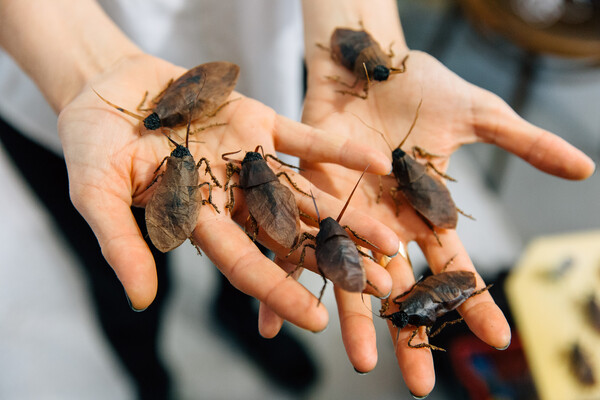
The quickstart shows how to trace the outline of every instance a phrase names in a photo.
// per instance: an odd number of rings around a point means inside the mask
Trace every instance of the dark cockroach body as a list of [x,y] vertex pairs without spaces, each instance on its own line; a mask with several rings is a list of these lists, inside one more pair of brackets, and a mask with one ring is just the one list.
[[586,305],[588,317],[590,322],[596,331],[600,334],[600,305],[598,299],[594,294],[588,300]]
[[443,182],[435,178],[427,171],[427,167],[418,162],[398,147],[392,153],[392,163],[394,175],[398,184],[398,189],[417,212],[434,226],[446,229],[452,229],[456,228],[458,217],[457,208],[451,196],[449,191]]
[[155,130],[161,128],[175,128],[183,126],[189,122],[212,116],[222,107],[226,104],[227,99],[235,87],[239,74],[239,68],[236,64],[220,61],[200,65],[188,71],[172,83],[159,95],[151,114],[144,118],[111,103],[99,95],[105,102],[130,116],[143,121],[145,128],[149,130]]
[[[290,189],[280,183],[278,176],[284,175],[296,189],[300,191],[285,172],[275,174],[264,158],[270,157],[280,162],[277,158],[270,155],[263,156],[257,152],[258,146],[255,152],[247,152],[241,163],[241,168],[233,166],[230,162],[227,166],[227,182],[224,189],[230,188],[230,200],[226,208],[233,209],[234,202],[233,188],[239,186],[244,192],[247,208],[255,226],[254,237],[259,227],[263,229],[267,235],[279,244],[286,248],[291,248],[299,237],[300,227],[299,210],[294,196]],[[229,185],[229,180],[234,172],[239,172],[239,185]],[[227,160],[224,153],[223,158]]]
[[[206,182],[199,185],[199,169],[202,163],[206,163],[205,173],[207,172],[211,175],[214,185],[221,186],[212,173],[207,159],[203,158],[196,164],[195,160],[187,147],[176,143],[169,138],[176,146],[169,156],[165,158],[156,171],[160,169],[166,159],[166,167],[164,172],[156,177],[149,187],[155,184],[155,190],[145,207],[145,218],[149,237],[156,248],[162,252],[167,252],[177,247],[190,237],[197,223],[200,206],[209,203],[219,213],[218,209],[212,201],[212,189],[210,183]],[[208,200],[202,199],[200,187],[208,184],[209,192]]]
[[[396,328],[401,329],[408,325],[418,327],[413,332],[408,343],[409,347],[426,347],[437,350],[444,350],[435,346],[424,343],[412,346],[411,341],[415,337],[419,327],[425,326],[430,337],[437,335],[446,325],[460,322],[462,318],[444,323],[433,334],[429,333],[431,328],[438,318],[460,306],[467,299],[488,289],[491,285],[483,289],[476,291],[476,282],[475,275],[468,271],[450,271],[430,276],[418,282],[408,291],[396,297],[393,302],[398,305],[399,310],[391,314],[384,314],[385,308],[381,313],[381,317],[389,319]],[[403,296],[407,296],[403,301],[397,300]]]
[[393,68],[390,55],[384,53],[380,46],[369,33],[363,30],[354,30],[346,28],[336,28],[332,35],[330,42],[332,58],[339,63],[351,71],[357,77],[365,79],[365,68],[369,77],[377,81],[382,81],[387,80],[390,74],[390,70]]
[[363,255],[368,255],[358,249],[355,243],[348,234],[346,229],[352,232],[354,236],[369,244],[368,241],[346,226],[342,226],[339,222],[360,180],[364,174],[364,171],[336,220],[330,217],[320,220],[319,214],[315,204],[319,226],[319,230],[316,236],[303,232],[295,246],[291,249],[290,254],[302,245],[305,240],[310,239],[314,240],[314,244],[305,244],[301,252],[298,265],[288,276],[303,266],[306,247],[314,248],[318,271],[322,275],[324,282],[319,298],[319,304],[323,295],[328,279],[342,289],[351,292],[364,292],[367,283],[377,290],[377,288],[367,280],[363,260]]
[[583,384],[587,386],[592,386],[596,384],[595,369],[589,356],[581,347],[580,343],[575,343],[570,350],[570,361],[572,370],[577,379]]
[[408,56],[403,59],[401,68],[396,68],[392,66],[392,60],[393,54],[390,48],[390,54],[386,54],[372,36],[363,29],[359,30],[355,30],[347,28],[336,28],[333,33],[330,39],[330,53],[333,60],[351,71],[357,80],[351,85],[341,82],[338,77],[329,77],[348,87],[354,87],[361,80],[365,80],[364,91],[363,95],[348,91],[339,91],[340,93],[349,94],[366,99],[368,95],[369,80],[384,81],[388,80],[390,74],[401,73],[405,71],[405,63]]

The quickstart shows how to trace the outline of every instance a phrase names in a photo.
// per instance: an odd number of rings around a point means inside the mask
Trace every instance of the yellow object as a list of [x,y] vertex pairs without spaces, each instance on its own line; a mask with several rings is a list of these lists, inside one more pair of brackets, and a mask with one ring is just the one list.
[[[542,400],[600,400],[600,333],[593,328],[587,313],[586,305],[593,293],[600,294],[600,230],[592,232],[543,237],[535,240],[529,245],[507,280],[506,289],[507,295],[523,346],[539,395]],[[571,366],[570,351],[575,342],[579,342],[582,347],[589,355],[594,368],[596,384],[592,386],[586,386],[578,381]]]

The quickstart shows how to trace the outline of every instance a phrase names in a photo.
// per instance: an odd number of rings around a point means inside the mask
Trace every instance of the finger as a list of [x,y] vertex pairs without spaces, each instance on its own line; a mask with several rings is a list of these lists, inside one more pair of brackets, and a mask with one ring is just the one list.
[[132,307],[136,310],[143,310],[151,304],[155,297],[157,289],[157,278],[154,260],[148,247],[131,212],[130,205],[124,201],[96,188],[88,189],[84,192],[78,192],[74,184],[71,192],[71,197],[77,209],[89,224],[97,238],[103,254],[108,263],[112,267],[125,290]]
[[559,137],[545,130],[532,125],[520,117],[501,99],[497,96],[481,89],[475,89],[478,97],[474,102],[475,106],[474,113],[476,132],[480,139],[485,142],[494,144],[520,157],[535,167],[550,174],[567,179],[580,180],[591,176],[595,168],[594,162],[582,152]]
[[[266,338],[274,338],[279,332],[283,324],[284,320],[280,317],[264,303],[260,302],[259,309],[259,331],[262,336]],[[281,267],[284,271],[288,273],[295,270],[295,265],[276,256],[274,262]],[[295,271],[290,278],[297,280],[302,272],[301,268]]]
[[213,262],[237,289],[263,302],[278,315],[302,328],[316,332],[323,330],[327,326],[328,316],[324,305],[317,306],[317,300],[310,292],[294,279],[288,278],[286,273],[268,258],[264,256],[243,231],[231,220],[227,218],[203,218],[203,210],[201,209],[200,221],[193,233],[194,239]]
[[[424,348],[415,349],[408,346],[408,341],[411,334],[415,328],[409,325],[399,332],[389,321],[388,326],[394,343],[397,360],[403,375],[404,380],[408,388],[413,395],[419,397],[428,395],[432,391],[435,384],[435,374],[431,350]],[[394,284],[390,300],[411,288],[415,281],[411,266],[408,260],[401,255],[399,255],[391,259],[386,268],[392,277]],[[417,336],[414,343],[427,342],[427,337]],[[391,309],[385,313],[388,314],[396,310]]]
[[391,292],[393,284],[392,278],[385,268],[368,258],[363,257],[366,276],[368,281],[365,293],[373,295],[379,298],[387,298]]
[[[504,348],[510,344],[511,336],[510,327],[503,313],[496,304],[487,290],[480,294],[472,297],[461,305],[458,310],[473,333],[482,340],[492,346],[499,349]],[[430,238],[425,242],[420,242],[419,244],[433,272],[440,273],[451,258],[453,260],[446,270],[465,270],[475,273],[477,281],[477,289],[485,288],[485,284],[472,263],[455,230],[444,230],[437,233],[443,246],[439,246],[435,238]]]
[[309,126],[277,115],[274,134],[275,146],[278,151],[297,156],[306,161],[315,162],[336,163],[355,170],[363,170],[369,165],[368,172],[385,175],[391,171],[391,161],[385,154],[364,144],[355,142],[339,135]]
[[336,299],[343,341],[347,354],[351,363],[357,372],[364,373],[371,371],[376,366],[377,360],[376,334],[372,319],[371,304],[370,296],[345,291],[334,286],[334,291]]

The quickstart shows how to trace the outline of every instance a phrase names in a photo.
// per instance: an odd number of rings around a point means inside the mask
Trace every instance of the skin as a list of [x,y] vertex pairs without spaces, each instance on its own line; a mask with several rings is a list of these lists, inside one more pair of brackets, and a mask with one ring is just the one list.
[[[191,145],[192,155],[209,157],[217,177],[224,178],[224,163],[219,161],[222,153],[239,149],[247,152],[260,143],[268,154],[276,150],[302,157],[305,176],[310,177],[322,217],[338,215],[344,200],[360,175],[360,171],[370,162],[370,172],[385,174],[391,170],[390,151],[382,140],[354,117],[339,111],[351,111],[387,134],[391,142],[398,144],[410,125],[419,98],[425,99],[416,129],[406,145],[408,149],[417,144],[431,152],[448,156],[461,145],[478,141],[495,144],[519,156],[541,170],[567,179],[584,179],[593,173],[594,165],[585,155],[550,133],[525,122],[495,96],[460,79],[427,54],[411,52],[406,71],[370,88],[368,101],[334,93],[340,87],[323,76],[338,75],[346,82],[353,82],[352,74],[331,61],[330,56],[313,44],[327,42],[335,26],[359,27],[360,20],[385,49],[391,42],[398,61],[407,51],[394,0],[380,0],[376,8],[361,0],[303,0],[308,88],[303,120],[317,129],[287,120],[256,101],[244,98],[225,107],[215,119],[228,125],[204,132],[203,142]],[[144,206],[151,192],[145,190],[158,163],[171,151],[166,139],[158,134],[139,136],[138,124],[100,101],[92,91],[92,87],[117,104],[132,109],[146,90],[157,94],[171,78],[179,76],[184,70],[164,61],[143,54],[105,15],[94,1],[0,0],[0,44],[30,75],[59,116],[59,130],[69,174],[72,201],[91,226],[108,261],[123,284],[134,307],[142,310],[153,301],[157,285],[154,261],[132,217],[129,206]],[[208,207],[202,207],[193,239],[236,287],[262,301],[258,330],[267,338],[276,335],[284,319],[313,332],[324,329],[328,317],[324,306],[316,307],[317,299],[293,279],[286,279],[286,271],[291,270],[297,253],[285,259],[285,252],[263,240],[278,253],[280,267],[263,257],[234,222],[244,224],[246,216],[241,195],[237,192],[234,214],[217,214]],[[410,207],[402,207],[398,219],[388,195],[380,205],[373,202],[379,187],[376,178],[366,177],[342,220],[375,243],[383,253],[391,254],[414,239],[421,247],[434,272],[439,272],[449,258],[456,255],[452,268],[476,271],[454,230],[439,231],[442,248]],[[358,371],[369,372],[377,361],[373,320],[359,295],[335,289],[342,336],[350,361]],[[506,320],[487,292],[464,303],[459,309],[473,333],[494,347],[505,347],[511,339]],[[400,333],[395,352],[407,386],[414,395],[423,396],[431,392],[436,379],[429,349],[410,349],[404,345],[411,331],[409,326]],[[391,290],[394,297],[415,283],[408,260],[400,255],[392,259],[385,270],[368,261],[366,267],[369,279],[384,292]],[[298,194],[299,208],[314,216],[312,200]],[[304,191],[311,187],[303,177],[292,174]],[[225,204],[225,194],[215,191],[215,203]],[[436,160],[438,169],[445,170],[448,158]],[[314,268],[314,258],[308,256],[307,267]],[[385,179],[386,189],[393,184],[392,178]],[[325,168],[322,162],[342,164]],[[485,285],[478,275],[478,289]],[[373,143],[379,150],[364,146]],[[317,189],[328,188],[329,195]],[[230,98],[243,97],[235,92]]]
[[[391,159],[391,152],[382,138],[345,110],[356,114],[370,125],[386,133],[393,147],[397,146],[409,130],[417,105],[422,97],[423,103],[415,129],[403,148],[409,149],[417,145],[432,153],[448,156],[434,159],[435,166],[443,172],[447,167],[450,155],[462,145],[477,142],[491,143],[520,157],[542,171],[565,179],[580,180],[589,177],[594,171],[594,163],[584,154],[553,134],[526,122],[498,97],[461,79],[428,54],[407,49],[394,1],[381,1],[376,8],[359,2],[304,0],[306,58],[308,71],[308,91],[304,107],[303,122],[324,129],[336,127],[348,137],[364,143],[373,143]],[[401,206],[397,217],[394,203],[388,194],[389,188],[396,185],[392,177],[385,177],[383,203],[375,204],[379,183],[376,177],[367,177],[352,201],[354,207],[387,224],[396,234],[403,248],[411,241],[415,241],[421,248],[434,273],[439,273],[450,258],[456,257],[447,270],[458,269],[477,272],[455,230],[437,230],[444,247],[441,248],[429,229],[408,205]],[[360,29],[359,20],[385,49],[392,42],[396,64],[408,53],[407,72],[390,77],[388,81],[372,85],[367,100],[341,95],[334,90],[345,89],[324,76],[338,75],[344,83],[354,81],[351,72],[333,62],[328,53],[316,47],[314,43],[327,43],[332,31],[339,26]],[[377,356],[373,318],[358,295],[334,288],[344,342],[350,361],[358,371],[367,372],[376,366]],[[487,291],[468,300],[458,309],[473,333],[493,347],[506,348],[510,342],[510,329],[504,316]],[[407,342],[413,328],[409,325],[401,331],[396,343],[396,329],[388,322],[400,369],[411,393],[416,396],[427,396],[436,384],[432,357],[430,349],[409,349]],[[338,167],[306,161],[301,166],[311,171],[311,182],[341,198],[352,189],[359,173]],[[393,279],[392,298],[410,288],[415,281],[409,260],[401,255],[392,259],[387,268]],[[261,307],[261,333],[272,337],[279,329],[281,321],[271,315],[267,307]],[[478,290],[486,285],[476,273]],[[420,333],[415,342],[426,341],[425,333]]]

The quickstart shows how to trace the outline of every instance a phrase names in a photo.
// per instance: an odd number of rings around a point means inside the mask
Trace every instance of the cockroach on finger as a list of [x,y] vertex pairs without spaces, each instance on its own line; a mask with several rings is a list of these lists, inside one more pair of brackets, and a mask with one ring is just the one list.
[[[452,178],[438,170],[429,162],[425,165],[418,162],[401,148],[413,130],[417,120],[422,101],[418,105],[411,127],[397,148],[393,149],[383,133],[370,126],[366,125],[380,134],[392,152],[392,163],[394,176],[399,186],[391,190],[391,195],[398,207],[398,201],[396,195],[398,190],[432,230],[437,238],[434,227],[446,229],[456,229],[459,212],[472,220],[473,217],[462,212],[455,204],[446,185],[440,180],[435,178],[427,169],[430,168],[444,179],[453,180]],[[415,146],[414,151],[426,156],[434,156]]]
[[[413,345],[412,342],[421,326],[425,326],[428,337],[434,337],[445,327],[462,321],[462,318],[445,322],[435,331],[431,333],[431,328],[438,318],[460,306],[464,301],[489,289],[493,285],[489,285],[482,289],[476,290],[476,281],[474,273],[467,271],[449,271],[430,276],[416,283],[406,292],[394,298],[393,302],[398,305],[399,310],[391,314],[384,314],[387,309],[387,303],[380,312],[380,316],[389,320],[399,330],[408,325],[416,326],[408,341],[408,346],[412,348],[428,348],[435,350],[446,351],[442,348],[426,343]],[[398,299],[407,296],[402,301]]]
[[[227,157],[238,152],[226,153],[222,155],[223,160],[228,161],[226,169],[227,179],[224,189],[229,191],[229,201],[225,207],[231,211],[235,203],[233,192],[234,187],[240,187],[244,193],[250,221],[253,228],[252,239],[255,240],[259,228],[263,229],[267,235],[279,244],[286,248],[291,248],[299,236],[300,227],[299,210],[294,196],[290,189],[279,182],[279,176],[285,176],[292,186],[301,193],[308,195],[299,188],[285,172],[274,173],[265,160],[270,158],[287,167],[296,168],[295,166],[286,163],[271,154],[262,155],[257,151],[263,147],[259,145],[254,152],[247,152],[242,162]],[[239,184],[230,184],[230,180],[234,173],[239,173]],[[238,163],[241,165],[236,167],[232,162]]]
[[[155,185],[154,193],[146,205],[145,212],[145,218],[149,237],[156,248],[162,252],[167,252],[176,248],[189,238],[192,243],[197,247],[191,237],[192,232],[196,226],[201,205],[210,204],[216,211],[220,212],[212,200],[212,187],[209,182],[199,183],[199,170],[202,164],[205,163],[205,174],[209,173],[215,186],[221,187],[221,185],[210,169],[209,161],[203,156],[197,164],[188,148],[190,124],[188,122],[185,146],[178,144],[167,135],[164,135],[176,146],[169,156],[165,157],[155,171],[156,177],[148,187]],[[200,188],[208,185],[209,193],[208,199],[203,199]],[[158,172],[166,160],[166,167],[163,173],[158,174]]]
[[314,248],[317,264],[317,268],[324,280],[324,284],[319,295],[318,304],[320,304],[328,279],[341,288],[350,292],[363,292],[368,284],[378,291],[376,287],[367,280],[362,256],[369,256],[358,249],[355,243],[346,232],[346,228],[356,237],[366,243],[371,244],[347,226],[342,226],[339,222],[345,211],[364,173],[363,172],[336,220],[330,217],[321,220],[314,196],[313,200],[319,225],[319,230],[316,237],[306,232],[303,233],[288,255],[297,249],[308,239],[313,240],[315,244],[305,244],[302,249],[298,263],[295,269],[288,274],[289,277],[297,270],[303,267],[306,247]]
[[339,77],[327,77],[349,88],[354,88],[360,80],[364,80],[363,94],[347,90],[338,90],[339,93],[352,95],[364,99],[368,98],[368,91],[371,79],[378,81],[386,81],[391,74],[403,73],[406,69],[405,65],[408,55],[406,55],[402,61],[400,69],[392,66],[392,59],[394,55],[390,45],[389,54],[386,54],[381,48],[378,42],[367,32],[363,29],[359,30],[355,30],[347,28],[336,28],[333,33],[330,40],[330,49],[320,44],[319,47],[329,51],[332,58],[336,63],[340,64],[352,72],[356,79],[354,83],[350,85],[341,81]]
[[[235,87],[239,74],[239,66],[229,62],[220,61],[202,64],[189,70],[175,81],[169,84],[165,90],[154,99],[155,104],[148,116],[144,117],[111,103],[96,92],[99,97],[109,105],[126,114],[143,122],[144,127],[149,130],[156,130],[160,128],[176,128],[184,126],[189,121],[194,121],[214,116],[221,108],[228,104],[227,99]],[[138,111],[146,111],[141,108],[146,96],[138,108]]]
[[596,384],[595,369],[590,357],[581,347],[580,343],[576,343],[572,345],[569,353],[571,368],[578,381],[584,385],[588,386],[592,386]]

